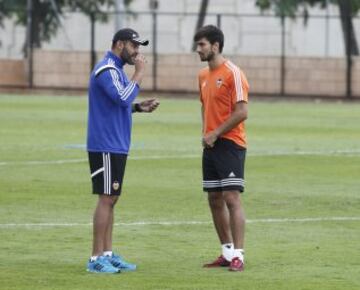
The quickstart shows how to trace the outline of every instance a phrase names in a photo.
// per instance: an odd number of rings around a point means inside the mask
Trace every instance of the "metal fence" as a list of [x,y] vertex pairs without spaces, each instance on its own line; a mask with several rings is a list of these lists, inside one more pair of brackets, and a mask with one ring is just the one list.
[[[343,95],[349,98],[353,96],[352,90],[353,82],[353,56],[347,51],[344,39],[349,40],[349,36],[344,35],[341,26],[341,18],[337,15],[310,15],[305,25],[302,16],[291,18],[272,15],[250,14],[207,14],[204,24],[215,24],[223,29],[225,36],[224,55],[250,56],[255,57],[259,56],[279,57],[281,62],[279,83],[280,89],[276,94],[287,95],[286,87],[287,81],[287,59],[295,57],[337,58],[346,60],[346,68],[344,72],[346,83],[346,91]],[[62,19],[56,36],[52,38],[50,42],[43,44],[41,49],[48,51],[82,51],[88,53],[90,62],[89,71],[97,60],[97,52],[109,50],[110,46],[110,41],[120,22],[122,26],[132,27],[144,37],[150,39],[151,46],[144,48],[144,52],[152,55],[152,77],[153,81],[152,90],[157,90],[158,66],[157,60],[159,55],[180,54],[192,54],[192,40],[198,15],[197,13],[168,13],[152,11],[154,12],[135,12],[137,14],[108,12],[108,23],[102,23],[98,21],[95,13],[89,17],[77,12],[66,13]],[[0,37],[2,44],[0,57],[14,59],[23,57],[23,43],[26,33],[26,29],[7,22],[6,34],[5,38]],[[28,55],[26,59],[28,84],[31,88],[34,84],[32,79],[34,67],[32,38],[28,28],[27,33],[29,41],[27,47]],[[360,40],[360,17],[354,17],[352,21],[357,39]],[[29,25],[31,25],[31,10],[28,9]],[[350,25],[350,18],[346,25]],[[268,93],[264,91],[259,93]]]

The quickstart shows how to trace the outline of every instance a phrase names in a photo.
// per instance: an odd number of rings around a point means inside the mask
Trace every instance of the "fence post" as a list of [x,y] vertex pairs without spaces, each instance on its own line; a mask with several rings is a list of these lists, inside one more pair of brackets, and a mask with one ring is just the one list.
[[31,0],[27,0],[27,45],[26,52],[28,60],[28,84],[29,88],[33,88],[33,1]]
[[152,88],[153,91],[157,91],[157,68],[158,64],[157,51],[157,14],[155,9],[153,9],[152,14],[153,25],[152,34],[152,54],[153,58],[152,71],[152,75],[153,79]]
[[330,20],[329,9],[329,0],[326,0],[326,8],[325,25],[325,56],[328,57],[329,55],[329,31]]
[[92,71],[96,63],[96,59],[95,42],[95,12],[91,12],[90,14],[91,28],[91,46],[90,59],[90,72]]
[[220,30],[221,28],[221,14],[217,14],[217,26]]
[[284,96],[285,94],[285,86],[286,62],[285,53],[286,55],[286,44],[285,40],[286,36],[285,31],[285,16],[282,12],[281,17],[281,63],[280,82],[281,80],[280,86],[281,84],[280,92],[281,96]]
[[[351,99],[352,95],[352,17],[350,16],[345,20],[347,28],[346,30],[347,34],[345,38],[347,43],[346,46],[346,97]],[[350,6],[346,8],[350,9]],[[346,1],[348,4],[349,5],[348,1]],[[348,14],[351,15],[351,12]]]

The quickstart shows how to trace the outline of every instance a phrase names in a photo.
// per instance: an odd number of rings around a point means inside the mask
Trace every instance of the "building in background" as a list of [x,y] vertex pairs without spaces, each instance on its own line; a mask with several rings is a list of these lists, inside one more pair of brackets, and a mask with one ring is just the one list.
[[[64,13],[57,35],[53,37],[49,43],[43,43],[41,48],[33,49],[28,58],[23,58],[23,48],[26,32],[24,27],[18,26],[8,19],[4,22],[4,27],[0,29],[0,87],[48,88],[61,90],[66,89],[86,89],[88,82],[88,75],[94,64],[110,47],[113,34],[120,27],[131,27],[150,40],[151,45],[141,50],[146,54],[148,61],[148,69],[142,85],[143,89],[151,91],[178,92],[197,92],[197,78],[196,73],[203,65],[192,50],[194,33],[198,22],[202,0],[157,0],[157,7],[153,8],[156,0],[132,0],[130,7],[124,8],[123,0],[117,0],[117,13],[108,10],[109,19],[107,23],[93,22],[94,33],[92,34],[90,17],[78,12]],[[330,6],[326,9],[314,8],[309,10],[310,14],[306,26],[302,15],[294,20],[286,17],[284,22],[272,12],[261,13],[255,5],[255,0],[208,0],[208,8],[204,23],[219,25],[225,33],[224,53],[245,70],[251,84],[251,93],[265,95],[304,95],[314,97],[360,97],[360,56],[345,53],[344,36],[337,6]],[[356,38],[360,40],[360,17],[354,17],[353,22]]]
[[[225,34],[226,40],[225,53],[235,55],[279,55],[281,50],[281,31],[280,18],[268,16],[272,13],[265,13],[261,15],[253,0],[209,0],[208,15],[205,19],[205,24],[216,24],[221,16],[221,27]],[[312,8],[309,15],[321,16],[321,18],[310,17],[306,26],[302,19],[293,20],[287,19],[285,24],[286,44],[286,52],[288,56],[299,56],[340,57],[344,56],[343,36],[339,18],[325,17],[338,15],[338,9],[335,5],[326,9]],[[191,53],[192,37],[194,33],[201,0],[158,0],[157,35],[157,51],[162,54],[185,53]],[[133,27],[152,40],[153,20],[150,4],[151,0],[133,0],[129,8],[132,13],[111,14],[108,24],[95,23],[95,43],[97,51],[106,51],[109,47],[111,38],[115,30],[120,26],[128,26]],[[80,13],[67,13],[62,19],[62,26],[57,35],[48,43],[43,44],[43,49],[56,50],[88,51],[90,47],[90,22],[88,17]],[[26,32],[24,27],[17,25],[11,20],[6,20],[4,27],[0,29],[0,58],[22,58],[22,52]],[[358,40],[360,38],[360,19],[355,19],[355,28]],[[122,11],[126,10],[122,0],[117,0],[116,10]],[[151,46],[146,49],[151,52]]]

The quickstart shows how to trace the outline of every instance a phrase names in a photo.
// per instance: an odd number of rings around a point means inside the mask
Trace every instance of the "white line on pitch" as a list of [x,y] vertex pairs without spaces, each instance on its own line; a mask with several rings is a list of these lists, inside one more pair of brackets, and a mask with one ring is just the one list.
[[[360,155],[360,150],[336,150],[332,151],[281,151],[249,152],[247,156],[254,156],[258,157],[265,156],[276,156],[297,155],[322,156],[335,155],[356,156]],[[8,161],[0,162],[0,166],[15,165],[53,165],[60,164],[79,163],[83,163],[88,161],[84,158],[82,159],[74,159],[52,160],[48,160],[40,161],[42,160],[28,161]],[[141,160],[164,159],[184,159],[201,158],[201,153],[197,154],[179,155],[159,155],[137,156],[129,156],[129,160]]]
[[[348,221],[360,221],[360,217],[317,217],[313,218],[307,217],[309,218],[273,218],[255,219],[251,219],[247,220],[247,223],[299,223],[322,222],[326,222],[333,221],[337,222]],[[118,223],[113,224],[116,226],[149,226],[156,225],[167,226],[198,225],[211,224],[211,221],[138,221],[140,222]],[[92,223],[4,223],[0,224],[0,228],[25,227],[77,227],[92,226]]]

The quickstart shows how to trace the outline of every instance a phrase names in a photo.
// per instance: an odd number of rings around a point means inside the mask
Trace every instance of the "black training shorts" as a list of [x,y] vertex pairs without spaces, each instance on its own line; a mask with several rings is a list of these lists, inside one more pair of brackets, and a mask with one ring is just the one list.
[[92,152],[88,152],[89,161],[93,192],[95,194],[120,195],[122,186],[126,163],[127,155],[123,154],[110,153]]
[[203,190],[207,192],[228,191],[237,190],[243,193],[244,189],[244,167],[245,163],[246,149],[240,146],[234,142],[228,139],[220,138],[215,143],[214,147],[210,148],[204,148],[202,161],[203,175]]

